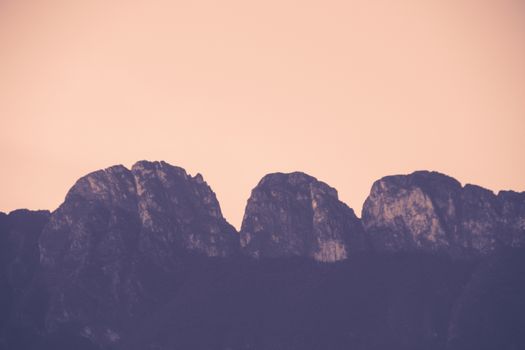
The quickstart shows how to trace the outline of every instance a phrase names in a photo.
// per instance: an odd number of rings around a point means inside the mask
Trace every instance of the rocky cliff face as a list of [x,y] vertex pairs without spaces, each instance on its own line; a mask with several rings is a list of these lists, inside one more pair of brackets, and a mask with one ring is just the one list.
[[182,169],[163,162],[137,162],[130,171],[121,165],[92,173],[78,180],[66,196],[66,200],[52,215],[39,240],[41,263],[49,291],[49,307],[45,324],[49,331],[58,331],[64,325],[75,325],[77,332],[99,344],[106,345],[118,342],[129,321],[139,317],[141,313],[159,303],[176,288],[185,256],[192,254],[213,257],[234,255],[237,250],[238,234],[224,219],[214,193],[199,175],[192,177]]
[[199,174],[194,177],[189,176],[182,168],[171,166],[166,163],[139,162],[133,166],[131,171],[135,180],[138,212],[142,228],[140,244],[141,250],[157,257],[159,263],[164,263],[163,259],[168,258],[165,251],[170,251],[168,255],[180,250],[200,253],[212,257],[221,257],[230,256],[238,251],[238,235],[234,228],[223,218],[219,203],[214,193]]
[[376,181],[364,205],[362,218],[364,227],[374,246],[377,250],[398,251],[423,251],[447,253],[456,256],[486,254],[504,247],[517,247],[523,245],[525,237],[524,215],[525,193],[501,192],[496,196],[490,191],[474,185],[461,186],[455,179],[435,172],[420,171],[409,175],[389,176]]
[[352,252],[365,250],[365,241],[361,223],[352,210],[338,199],[336,190],[312,177],[302,173],[296,172],[288,174],[277,173],[265,176],[253,191],[247,205],[240,234],[242,251],[250,256],[258,258],[269,257],[284,257],[297,256],[310,257],[318,261],[331,262],[345,259]]

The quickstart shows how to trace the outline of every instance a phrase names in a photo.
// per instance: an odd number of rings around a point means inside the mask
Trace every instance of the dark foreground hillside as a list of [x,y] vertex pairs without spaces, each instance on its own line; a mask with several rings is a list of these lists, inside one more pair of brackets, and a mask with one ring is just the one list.
[[360,256],[332,265],[320,265],[302,260],[278,260],[253,262],[233,260],[216,264],[203,263],[170,302],[142,321],[124,348],[135,349],[403,349],[519,349],[524,342],[525,308],[522,297],[525,292],[525,254],[520,250],[501,256],[495,256],[480,263],[453,261],[446,258],[425,255],[407,254]]
[[256,262],[231,260],[214,266],[201,266],[195,274],[201,277],[189,280],[166,306],[144,321],[125,348],[142,349],[318,349],[444,349],[447,339],[449,320],[454,304],[467,282],[474,267],[471,263],[452,262],[442,258],[419,255],[380,255],[376,256],[358,256],[337,264],[322,265],[299,259],[282,259]]
[[[525,326],[525,251],[515,250],[477,262],[453,261],[448,258],[420,254],[362,255],[335,264],[321,264],[302,259],[281,259],[254,261],[243,258],[215,259],[188,257],[183,272],[185,279],[176,289],[170,300],[146,312],[124,332],[127,336],[115,349],[335,349],[521,349],[525,341],[523,330]],[[73,323],[46,335],[39,335],[38,328],[6,328],[4,349],[103,349],[81,336]]]

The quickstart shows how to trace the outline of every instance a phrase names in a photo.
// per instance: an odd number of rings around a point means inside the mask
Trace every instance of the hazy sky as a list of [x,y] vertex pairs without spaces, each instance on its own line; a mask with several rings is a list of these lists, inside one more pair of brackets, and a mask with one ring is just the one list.
[[452,175],[463,183],[475,183],[496,191],[503,189],[525,191],[525,0],[355,0],[176,1],[90,0],[0,0],[0,143],[1,149],[0,210],[7,211],[20,207],[56,209],[73,183],[86,173],[115,164],[130,166],[139,159],[162,160],[186,168],[192,175],[200,171],[217,194],[225,215],[234,225],[239,226],[250,190],[268,172],[303,170],[337,188],[341,198],[359,213],[373,181],[383,176],[423,169],[436,170]]

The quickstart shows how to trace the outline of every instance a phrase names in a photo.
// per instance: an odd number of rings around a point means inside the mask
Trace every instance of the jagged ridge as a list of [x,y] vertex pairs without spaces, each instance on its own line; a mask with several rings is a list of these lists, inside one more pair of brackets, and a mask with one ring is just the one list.
[[470,184],[463,187],[457,180],[436,172],[421,171],[408,175],[387,176],[375,182],[370,193],[363,206],[363,224],[368,236],[377,250],[401,251],[418,250],[441,252],[456,256],[474,255],[479,254],[484,255],[502,248],[523,246],[525,241],[525,193],[518,193],[510,191],[501,191],[497,195],[486,189]]
[[[408,175],[388,176],[375,182],[363,208],[363,219],[357,218],[352,209],[338,199],[337,191],[328,185],[304,173],[270,174],[264,177],[254,189],[248,201],[240,234],[223,217],[216,196],[199,174],[192,177],[183,169],[166,163],[140,161],[130,169],[120,166],[115,166],[89,174],[78,180],[68,193],[63,204],[49,217],[49,213],[35,214],[39,219],[38,230],[24,229],[20,247],[31,247],[9,263],[3,262],[2,269],[21,268],[24,282],[17,288],[17,282],[0,276],[0,283],[13,292],[24,294],[24,298],[17,300],[0,300],[0,306],[15,303],[17,311],[14,316],[27,327],[46,327],[37,332],[58,332],[65,326],[74,328],[72,332],[101,346],[110,346],[129,336],[126,330],[146,312],[167,302],[183,283],[190,257],[196,254],[205,257],[233,257],[240,251],[242,255],[257,258],[279,258],[302,257],[324,262],[345,260],[360,252],[378,251],[399,252],[427,252],[456,257],[478,257],[491,254],[501,249],[525,246],[525,193],[502,191],[497,195],[473,184],[464,186],[454,179],[439,173],[422,171]],[[47,305],[43,315],[29,317],[20,310],[42,297],[38,290],[46,291]],[[14,236],[18,233],[6,229],[6,214],[0,214],[0,229]],[[9,253],[2,251],[2,262]],[[23,212],[25,218],[32,216],[30,212]],[[22,261],[35,261],[25,266]],[[31,319],[29,326],[24,320]]]
[[64,202],[52,215],[39,240],[40,256],[46,288],[49,292],[49,306],[45,320],[47,331],[56,331],[66,324],[77,324],[82,335],[101,345],[108,345],[119,341],[123,335],[123,329],[143,312],[166,300],[177,287],[183,266],[182,262],[188,254],[200,254],[210,257],[224,257],[236,254],[238,247],[238,236],[235,230],[223,217],[216,196],[200,175],[189,176],[184,169],[161,162],[140,161],[129,170],[120,165],[91,173],[78,180],[68,193]]

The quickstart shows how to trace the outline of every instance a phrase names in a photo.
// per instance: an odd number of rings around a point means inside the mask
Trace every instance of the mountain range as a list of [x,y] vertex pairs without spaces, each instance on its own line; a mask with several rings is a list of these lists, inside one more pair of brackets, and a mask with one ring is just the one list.
[[20,210],[0,214],[0,349],[116,349],[158,350],[179,349],[253,350],[424,349],[434,350],[490,349],[517,350],[525,347],[525,192],[501,191],[497,194],[476,185],[462,185],[456,180],[438,172],[418,171],[408,175],[385,176],[374,183],[362,209],[362,218],[338,198],[336,189],[302,172],[266,174],[251,192],[239,233],[223,216],[215,194],[200,174],[191,177],[184,169],[162,162],[139,161],[129,169],[119,165],[85,175],[75,183],[55,212]]

